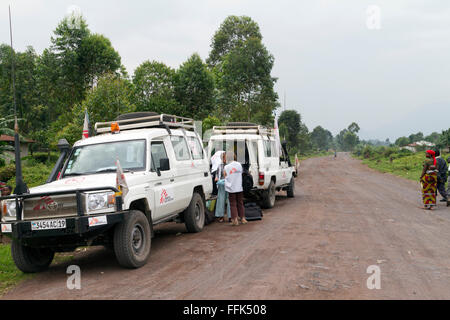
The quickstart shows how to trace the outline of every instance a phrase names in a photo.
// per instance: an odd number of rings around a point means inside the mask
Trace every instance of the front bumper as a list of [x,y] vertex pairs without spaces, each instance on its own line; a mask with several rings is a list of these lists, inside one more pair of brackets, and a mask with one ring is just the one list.
[[[40,230],[32,230],[31,221],[21,221],[1,222],[0,225],[1,234],[12,237],[14,239],[39,238],[78,235],[82,236],[91,233],[98,233],[98,231],[102,231],[122,221],[124,218],[125,211],[118,212],[98,215],[80,216],[61,218],[66,220],[66,228],[62,229]],[[100,223],[93,221],[94,219],[100,220]]]

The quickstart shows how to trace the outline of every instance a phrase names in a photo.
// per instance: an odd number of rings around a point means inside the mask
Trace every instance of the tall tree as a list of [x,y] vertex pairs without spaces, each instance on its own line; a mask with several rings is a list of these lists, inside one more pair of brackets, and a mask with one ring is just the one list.
[[228,16],[221,25],[218,31],[214,34],[211,46],[212,49],[207,62],[210,67],[214,67],[221,64],[223,61],[223,57],[225,56],[237,47],[241,47],[245,42],[251,38],[262,40],[262,36],[260,32],[258,24],[249,17],[245,16]]
[[163,63],[155,61],[146,61],[139,66],[135,71],[133,78],[133,82],[135,89],[135,99],[137,111],[152,111],[162,113],[180,115],[185,115],[185,112],[175,98],[175,70],[167,66]]
[[332,143],[333,137],[330,131],[329,131],[325,129],[320,126],[316,126],[311,133],[311,141],[315,147],[319,149],[320,150],[328,150],[330,147]]
[[229,16],[224,22],[213,37],[212,49],[207,61],[216,76],[219,94],[218,101],[222,114],[235,121],[253,121],[268,125],[273,121],[273,112],[278,105],[277,100],[278,96],[273,89],[276,79],[271,76],[274,59],[262,43],[258,25],[248,17]]
[[180,66],[175,75],[175,97],[185,111],[185,116],[186,116],[196,119],[203,119],[210,115],[214,107],[214,80],[213,76],[198,54],[193,54],[189,59]]

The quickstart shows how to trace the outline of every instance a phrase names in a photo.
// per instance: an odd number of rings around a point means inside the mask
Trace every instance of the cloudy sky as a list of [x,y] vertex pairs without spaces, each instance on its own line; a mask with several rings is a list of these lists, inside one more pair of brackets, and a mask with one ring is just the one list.
[[265,45],[275,58],[273,76],[278,78],[276,88],[282,105],[300,112],[303,120],[311,131],[318,124],[336,134],[355,120],[361,127],[360,137],[364,139],[375,138],[383,140],[421,131],[425,134],[450,128],[450,2],[446,0],[439,1],[316,0],[303,1],[219,0],[114,1],[44,0],[0,0],[0,42],[9,43],[8,4],[12,5],[14,45],[17,50],[24,50],[27,45],[33,46],[38,53],[50,45],[50,36],[60,20],[73,8],[78,8],[86,19],[92,32],[103,34],[110,39],[130,74],[144,60],[158,60],[176,68],[196,51],[204,60],[208,55],[213,34],[228,15],[248,15],[259,24]]

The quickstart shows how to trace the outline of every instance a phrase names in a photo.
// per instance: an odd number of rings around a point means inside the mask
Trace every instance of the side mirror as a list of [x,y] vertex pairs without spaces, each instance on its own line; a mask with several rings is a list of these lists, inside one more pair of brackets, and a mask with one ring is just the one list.
[[162,158],[160,159],[160,163],[159,170],[161,171],[165,171],[170,170],[170,168],[169,159],[167,158]]

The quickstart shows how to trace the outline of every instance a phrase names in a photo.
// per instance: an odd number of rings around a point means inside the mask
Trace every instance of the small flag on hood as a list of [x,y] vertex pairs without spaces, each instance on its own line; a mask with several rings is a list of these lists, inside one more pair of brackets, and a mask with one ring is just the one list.
[[125,179],[124,173],[121,167],[120,162],[117,158],[116,162],[117,172],[116,179],[116,183],[117,189],[118,189],[120,194],[118,195],[122,195],[123,199],[125,197],[129,190]]
[[82,139],[88,138],[89,136],[89,117],[86,109],[85,111],[84,122],[82,135]]

